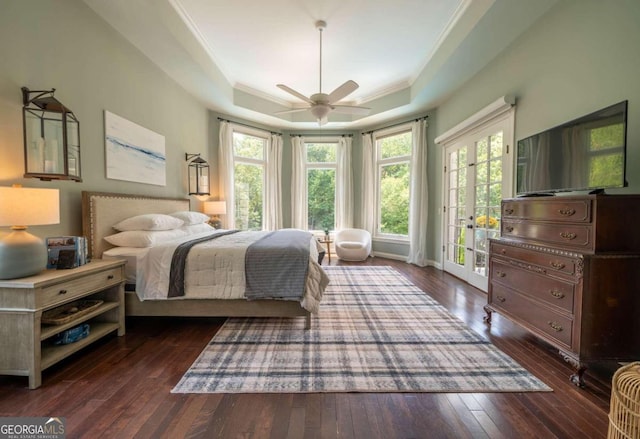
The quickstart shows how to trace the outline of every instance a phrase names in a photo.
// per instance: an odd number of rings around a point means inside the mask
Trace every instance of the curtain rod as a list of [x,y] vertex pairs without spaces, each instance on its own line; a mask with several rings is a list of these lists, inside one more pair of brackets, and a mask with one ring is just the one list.
[[353,137],[353,134],[345,134],[341,135],[339,134],[330,134],[326,133],[328,134],[288,134],[292,137]]
[[268,132],[273,135],[278,135],[282,136],[282,133],[271,131],[261,128],[257,127],[247,124],[233,121],[219,117],[216,118],[220,121],[223,121],[234,124],[254,129],[262,131]]
[[373,130],[361,133],[362,135],[371,134],[378,131],[397,126],[406,124],[410,122],[415,122],[428,119],[428,116],[424,116],[422,117],[402,122],[400,122],[383,127]]

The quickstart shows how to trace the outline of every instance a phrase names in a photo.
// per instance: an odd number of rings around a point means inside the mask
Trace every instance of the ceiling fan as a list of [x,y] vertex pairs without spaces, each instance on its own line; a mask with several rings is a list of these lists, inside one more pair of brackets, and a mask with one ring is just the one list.
[[308,103],[310,107],[281,111],[275,114],[281,114],[308,111],[317,119],[320,126],[325,125],[328,120],[328,113],[333,112],[361,115],[367,115],[371,109],[365,107],[342,105],[334,105],[339,101],[354,91],[359,87],[356,82],[349,80],[342,84],[329,94],[322,93],[322,32],[326,26],[326,21],[319,20],[314,24],[319,31],[320,39],[319,51],[320,55],[319,72],[319,92],[308,97],[283,84],[277,84],[277,87]]

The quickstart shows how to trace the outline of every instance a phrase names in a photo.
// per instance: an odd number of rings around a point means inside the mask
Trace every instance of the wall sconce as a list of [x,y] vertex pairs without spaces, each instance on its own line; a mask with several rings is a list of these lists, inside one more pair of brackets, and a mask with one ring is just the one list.
[[205,214],[212,216],[210,220],[210,224],[217,229],[221,228],[222,224],[219,215],[223,215],[226,214],[226,201],[205,201],[203,210]]
[[22,87],[23,101],[24,150],[25,158],[25,172],[24,177],[38,178],[45,181],[56,180],[73,180],[81,183],[79,122],[72,112],[53,96],[56,89],[31,91],[26,87]]
[[185,160],[189,162],[188,168],[189,190],[189,195],[210,195],[209,184],[209,166],[207,162],[200,157],[200,154],[193,154],[185,153]]
[[0,226],[11,226],[11,233],[0,235],[0,279],[13,279],[37,274],[46,268],[47,260],[47,249],[43,240],[27,232],[27,226],[32,225],[58,224],[60,219],[59,208],[59,189],[22,188],[19,184],[12,187],[0,187]]

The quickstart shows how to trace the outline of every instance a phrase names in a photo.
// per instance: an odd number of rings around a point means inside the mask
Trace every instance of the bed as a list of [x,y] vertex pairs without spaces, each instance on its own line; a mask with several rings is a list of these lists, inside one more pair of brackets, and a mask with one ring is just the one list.
[[[252,300],[241,298],[172,297],[167,299],[144,300],[146,291],[132,291],[131,285],[147,285],[139,279],[130,279],[143,271],[139,266],[133,267],[146,259],[147,249],[143,248],[136,249],[116,247],[104,239],[117,233],[113,226],[127,219],[144,214],[167,214],[189,211],[190,203],[188,199],[155,197],[124,194],[82,191],[82,213],[83,235],[87,237],[88,255],[94,259],[117,257],[127,259],[127,290],[125,308],[126,314],[130,316],[173,316],[226,317],[305,317],[305,329],[310,326],[311,307],[304,304],[308,309],[303,308],[301,301],[293,300],[260,299]],[[305,280],[304,302],[313,293],[318,301],[328,279],[317,262],[309,263],[308,279],[314,276],[314,288],[307,288],[311,281]],[[232,240],[234,232],[229,231],[229,236],[221,236],[216,241]],[[310,252],[309,261],[316,260],[317,256]]]

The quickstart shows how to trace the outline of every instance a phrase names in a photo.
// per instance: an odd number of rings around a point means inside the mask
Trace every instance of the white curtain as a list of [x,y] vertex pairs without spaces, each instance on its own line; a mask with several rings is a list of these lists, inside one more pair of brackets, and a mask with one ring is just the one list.
[[427,247],[428,243],[427,236],[428,202],[427,163],[427,121],[423,119],[413,123],[412,128],[412,136],[413,140],[412,149],[410,192],[409,221],[409,233],[410,247],[407,262],[420,266],[427,266]]
[[225,228],[230,229],[235,228],[235,223],[234,181],[233,144],[233,131],[231,125],[225,121],[221,121],[219,135],[219,161],[218,165],[219,185],[219,193],[220,199],[226,201],[226,209],[227,213],[222,220]]
[[300,136],[295,136],[291,138],[292,146],[292,173],[291,190],[292,228],[307,230],[308,226],[307,217],[307,210],[306,206],[307,200],[306,170],[305,161],[304,138]]
[[362,178],[362,202],[361,206],[362,216],[362,227],[373,235],[376,229],[375,189],[376,185],[375,177],[376,173],[375,164],[375,150],[373,144],[373,137],[372,133],[366,133],[362,135],[363,155]]
[[265,193],[264,226],[266,230],[277,230],[282,228],[282,213],[281,190],[282,158],[282,144],[283,146],[282,136],[277,134],[271,134],[267,147],[266,164]]
[[353,182],[351,158],[352,148],[352,137],[341,137],[338,142],[337,151],[336,188],[336,224],[337,230],[339,230],[353,227]]

